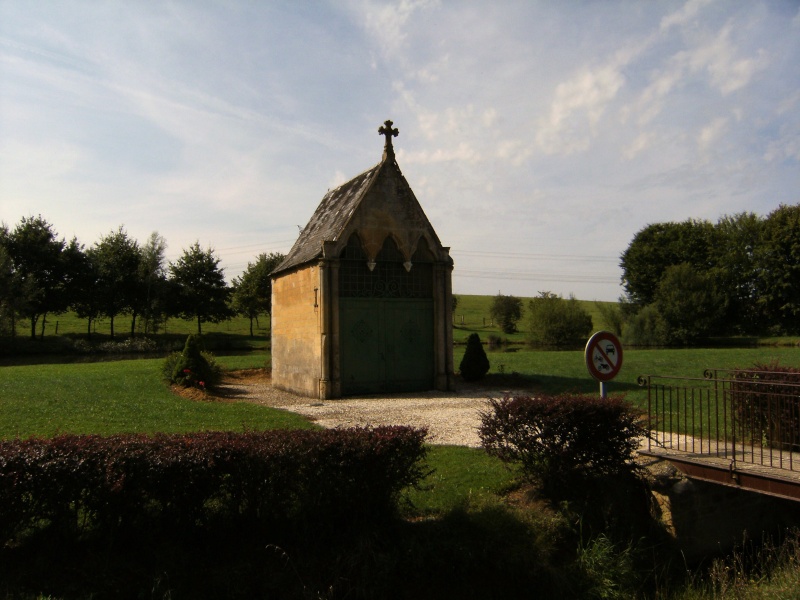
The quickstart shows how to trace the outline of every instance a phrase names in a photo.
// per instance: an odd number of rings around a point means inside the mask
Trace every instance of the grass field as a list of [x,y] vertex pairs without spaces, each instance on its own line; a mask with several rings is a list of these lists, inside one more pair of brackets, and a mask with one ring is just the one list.
[[[161,359],[140,359],[108,362],[38,364],[0,367],[0,437],[39,435],[50,436],[58,432],[107,434],[126,431],[149,432],[174,432],[204,429],[229,429],[302,426],[303,419],[244,403],[199,403],[178,398],[171,393],[160,377]],[[701,377],[704,369],[748,367],[757,362],[773,362],[800,367],[800,349],[785,347],[629,350],[624,353],[624,363],[619,376],[607,385],[609,394],[623,394],[636,405],[644,406],[646,394],[636,383],[637,377],[644,374],[668,376]],[[595,393],[599,386],[588,374],[582,351],[539,351],[520,348],[515,351],[488,351],[491,366],[487,384],[501,389],[523,386],[549,393],[573,392]],[[257,352],[242,355],[218,356],[220,362],[226,370],[262,367],[270,360],[268,353]],[[459,345],[454,352],[455,365],[460,363],[465,347]]]
[[[494,296],[454,294],[459,300],[453,315],[454,339],[455,344],[463,344],[471,333],[477,333],[485,343],[491,334],[514,344],[524,343],[526,336],[528,303],[532,298],[522,297],[522,317],[518,324],[518,332],[506,335],[493,321],[489,313]],[[253,324],[254,337],[249,337],[250,319],[238,316],[221,323],[203,323],[203,334],[209,338],[227,338],[235,341],[236,347],[264,350],[268,348],[269,338],[269,316],[264,316]],[[60,315],[48,315],[43,338],[51,339],[57,336],[68,336],[72,338],[87,338],[87,321],[68,312]],[[196,321],[173,318],[168,321],[165,329],[155,334],[155,338],[168,336],[178,339],[197,332]],[[580,306],[592,316],[594,331],[609,329],[609,325],[604,321],[599,305],[610,305],[615,303],[578,300]],[[800,338],[792,337],[737,340],[722,340],[726,344],[798,346]],[[110,340],[110,323],[108,319],[99,319],[92,325],[92,338],[96,340]],[[130,335],[130,318],[126,314],[115,318],[115,338],[124,339]],[[26,339],[30,334],[29,324],[20,321],[17,325],[17,337]],[[37,336],[41,335],[41,322],[37,327]]]
[[[625,350],[623,356],[623,366],[618,376],[606,385],[609,394],[625,394],[627,399],[638,406],[644,406],[647,392],[637,385],[637,378],[641,375],[652,375],[700,378],[706,368],[722,369],[750,367],[758,362],[765,363],[775,362],[800,368],[800,349],[793,347],[771,346],[761,346],[752,348],[649,349],[645,350]],[[507,381],[509,388],[516,384],[524,384],[548,393],[576,392],[581,393],[591,393],[599,391],[599,384],[588,374],[583,351],[546,351],[512,347],[512,351],[487,351],[490,364],[489,378]],[[457,366],[463,356],[464,348],[458,347],[454,355],[454,361]]]
[[[59,335],[86,336],[88,324],[86,319],[79,318],[72,312],[68,312],[58,315],[48,315],[44,330],[45,337]],[[203,334],[225,334],[249,336],[249,319],[238,316],[229,320],[218,323],[202,323],[202,330]],[[166,327],[160,330],[159,334],[178,334],[185,335],[197,333],[197,324],[195,320],[172,318],[167,321]],[[92,336],[104,338],[110,335],[110,320],[105,317],[92,322]],[[115,335],[125,337],[130,334],[131,320],[128,315],[122,315],[115,318],[114,325]],[[264,316],[254,323],[253,327],[255,336],[266,339],[269,332],[269,316]],[[17,336],[30,336],[30,323],[25,321],[19,321],[17,325]],[[41,334],[41,319],[37,325],[37,336]],[[141,322],[137,322],[138,326],[142,326]]]
[[[92,433],[105,435],[123,432],[182,432],[204,430],[236,430],[310,426],[306,420],[294,414],[245,403],[227,402],[198,402],[175,396],[161,378],[161,358],[70,364],[50,364],[0,367],[0,437],[52,436],[57,433]],[[241,368],[264,367],[265,354],[219,358],[226,368]]]
[[[464,295],[455,294],[459,301],[454,312],[454,342],[459,343],[465,343],[468,336],[472,333],[478,333],[483,342],[487,341],[489,335],[494,335],[513,343],[524,343],[526,336],[526,315],[530,298],[522,298],[522,317],[518,324],[518,332],[511,334],[504,334],[500,327],[493,322],[489,314],[494,296]],[[581,307],[592,316],[594,330],[606,329],[607,325],[602,317],[598,304],[613,304],[588,301],[580,301]]]

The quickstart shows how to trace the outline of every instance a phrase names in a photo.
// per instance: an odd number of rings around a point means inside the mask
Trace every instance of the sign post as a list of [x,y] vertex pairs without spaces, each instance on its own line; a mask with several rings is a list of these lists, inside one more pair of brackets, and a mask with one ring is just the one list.
[[617,337],[609,332],[601,331],[592,335],[586,344],[585,353],[585,359],[588,371],[600,384],[600,393],[602,398],[607,398],[605,383],[613,379],[620,371],[623,361],[623,348]]

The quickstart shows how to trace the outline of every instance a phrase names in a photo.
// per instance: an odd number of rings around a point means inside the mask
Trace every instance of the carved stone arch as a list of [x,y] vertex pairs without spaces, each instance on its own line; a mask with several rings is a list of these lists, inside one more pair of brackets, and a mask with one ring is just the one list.
[[381,248],[376,257],[376,261],[389,262],[397,262],[402,263],[407,261],[409,257],[403,251],[401,242],[394,233],[388,233],[384,239]]
[[411,258],[411,263],[417,263],[421,262],[430,263],[435,262],[436,257],[429,241],[423,234],[416,241],[412,249]]
[[339,295],[344,298],[352,297],[401,298],[431,298],[433,294],[432,261],[422,260],[422,253],[419,266],[414,269],[412,261],[408,261],[399,248],[395,236],[387,235],[380,251],[374,261],[369,260],[357,233],[352,233],[339,256]]
[[340,259],[351,260],[360,260],[367,261],[367,256],[361,238],[358,233],[359,232],[354,231],[346,238],[338,255]]

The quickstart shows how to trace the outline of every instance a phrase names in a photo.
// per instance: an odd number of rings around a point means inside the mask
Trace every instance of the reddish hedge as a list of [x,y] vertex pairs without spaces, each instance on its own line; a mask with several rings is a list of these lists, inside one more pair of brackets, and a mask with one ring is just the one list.
[[794,450],[800,448],[800,369],[775,363],[758,363],[748,369],[737,369],[732,372],[733,381],[730,386],[731,397],[734,404],[733,408],[739,423],[738,430],[748,432],[751,438],[758,441],[763,440],[774,447],[783,447]]
[[490,400],[491,410],[482,414],[479,435],[484,448],[504,461],[520,463],[526,475],[544,484],[555,483],[567,476],[576,474],[613,475],[629,472],[635,468],[633,460],[640,438],[648,433],[640,413],[624,400],[617,398],[603,399],[595,395],[544,395],[537,397],[518,397]]
[[317,522],[347,518],[348,522],[382,519],[394,513],[399,492],[422,478],[426,430],[398,426],[326,430],[281,430],[243,433],[217,432],[151,436],[132,434],[104,437],[93,435],[64,435],[49,439],[36,438],[0,441],[0,544],[35,526],[45,526],[70,537],[88,531],[146,528],[182,532],[216,520],[263,528],[280,522]]

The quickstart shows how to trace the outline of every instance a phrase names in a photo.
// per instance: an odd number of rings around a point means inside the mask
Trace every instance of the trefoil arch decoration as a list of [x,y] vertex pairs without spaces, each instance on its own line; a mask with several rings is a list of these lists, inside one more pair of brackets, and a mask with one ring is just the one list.
[[358,234],[353,232],[339,256],[339,293],[341,297],[412,298],[433,298],[433,257],[424,238],[420,239],[415,252],[410,261],[404,257],[392,235],[386,237],[380,251],[373,261],[369,261]]

